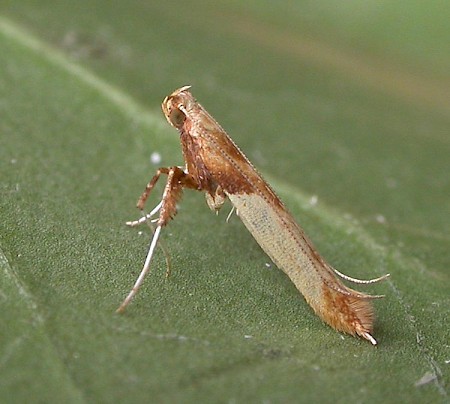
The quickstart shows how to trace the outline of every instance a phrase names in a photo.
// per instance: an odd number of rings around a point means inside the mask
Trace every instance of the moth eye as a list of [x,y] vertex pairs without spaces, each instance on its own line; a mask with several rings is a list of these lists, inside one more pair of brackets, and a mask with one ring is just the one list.
[[180,109],[176,108],[175,108],[170,111],[170,113],[169,118],[171,123],[176,127],[181,127],[183,124],[185,119],[185,115]]

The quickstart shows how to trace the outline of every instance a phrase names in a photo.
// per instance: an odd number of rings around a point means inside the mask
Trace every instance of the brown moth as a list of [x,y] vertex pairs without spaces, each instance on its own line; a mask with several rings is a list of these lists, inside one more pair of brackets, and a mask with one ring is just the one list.
[[[176,215],[176,203],[180,199],[184,188],[205,192],[206,201],[210,209],[217,212],[228,198],[242,221],[261,247],[278,267],[285,272],[318,316],[336,330],[359,336],[376,345],[376,341],[372,335],[374,315],[371,299],[380,297],[359,292],[344,285],[338,277],[355,283],[368,284],[385,279],[389,274],[373,280],[358,280],[345,275],[331,267],[318,253],[302,229],[295,221],[282,202],[217,122],[194,98],[189,90],[189,85],[176,90],[162,101],[162,109],[168,122],[179,131],[185,163],[185,167],[174,166],[159,169],[148,184],[137,205],[143,211],[145,202],[162,173],[168,176],[161,201],[153,211],[136,221],[126,223],[133,226],[149,221],[156,222],[156,228],[143,269],[133,288],[117,311],[122,312],[137,292],[150,268],[150,263],[162,229]],[[159,218],[152,219],[159,211]]]

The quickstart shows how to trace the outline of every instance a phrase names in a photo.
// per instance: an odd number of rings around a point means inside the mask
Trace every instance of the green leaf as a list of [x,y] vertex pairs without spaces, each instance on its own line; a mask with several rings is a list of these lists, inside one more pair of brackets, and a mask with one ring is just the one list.
[[[448,172],[450,107],[447,75],[450,58],[438,33],[449,33],[437,5],[430,5],[425,19],[421,4],[401,2],[381,7],[322,2],[274,7],[272,2],[221,2],[209,7],[200,2],[95,2],[22,2],[0,7],[0,191],[0,294],[2,326],[0,333],[0,396],[7,402],[331,402],[436,402],[448,400],[449,368],[449,182]],[[165,256],[158,251],[151,273],[124,316],[114,313],[139,274],[151,235],[147,229],[126,228],[125,221],[139,217],[133,205],[157,167],[150,160],[151,152],[161,155],[161,166],[183,164],[177,133],[166,124],[159,107],[163,97],[184,84],[192,84],[195,97],[212,113],[268,180],[327,260],[347,275],[369,278],[391,273],[389,281],[363,290],[387,295],[375,304],[377,349],[362,340],[340,334],[320,322],[288,279],[269,261],[236,216],[226,225],[227,205],[218,217],[210,213],[200,193],[186,192],[178,215],[162,235],[172,261],[172,277],[165,279]],[[157,204],[160,186],[147,207]]]

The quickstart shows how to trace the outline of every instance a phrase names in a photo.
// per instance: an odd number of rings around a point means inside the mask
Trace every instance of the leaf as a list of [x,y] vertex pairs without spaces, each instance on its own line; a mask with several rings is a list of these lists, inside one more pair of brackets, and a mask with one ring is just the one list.
[[[0,225],[0,296],[3,326],[0,335],[0,395],[9,402],[162,401],[252,401],[396,401],[435,402],[449,397],[448,271],[448,134],[450,106],[445,98],[445,68],[420,61],[420,70],[410,66],[422,56],[407,40],[415,25],[402,22],[403,31],[385,52],[386,32],[396,32],[387,12],[379,12],[367,32],[343,5],[323,14],[320,7],[273,9],[269,3],[224,3],[218,8],[189,3],[151,5],[137,1],[113,5],[97,0],[88,7],[79,2],[59,2],[51,7],[24,2],[7,9],[0,21],[0,117],[0,184],[2,221]],[[201,194],[186,192],[178,215],[162,235],[172,257],[173,275],[166,281],[164,256],[160,252],[142,289],[123,317],[113,314],[140,271],[150,236],[146,229],[128,229],[123,222],[138,216],[133,205],[155,169],[148,157],[155,151],[162,157],[161,166],[183,163],[176,134],[165,123],[158,106],[165,95],[183,84],[193,84],[193,93],[228,131],[273,186],[326,259],[350,276],[371,277],[391,272],[390,281],[369,289],[371,293],[385,293],[386,299],[376,302],[378,347],[338,333],[321,323],[286,277],[264,255],[236,217],[225,225],[226,209],[217,217],[210,214]],[[414,43],[420,49],[428,49],[434,38],[431,34]],[[418,7],[410,7],[411,16],[420,15]],[[436,61],[430,49],[423,56]],[[311,21],[321,22],[321,31]],[[428,383],[419,383],[426,374]]]

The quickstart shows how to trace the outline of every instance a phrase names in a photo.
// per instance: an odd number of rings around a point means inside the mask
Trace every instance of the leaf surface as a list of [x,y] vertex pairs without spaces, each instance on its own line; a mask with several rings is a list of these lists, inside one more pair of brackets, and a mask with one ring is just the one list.
[[[449,366],[449,201],[450,190],[448,173],[450,106],[448,98],[448,55],[439,60],[428,45],[445,46],[436,39],[441,17],[433,10],[420,24],[434,28],[422,37],[414,35],[415,26],[404,20],[389,48],[382,47],[396,31],[391,19],[400,10],[378,10],[369,26],[358,22],[343,5],[321,14],[321,4],[272,10],[270,2],[221,3],[216,7],[166,2],[156,6],[135,1],[117,4],[97,0],[89,3],[62,1],[52,7],[25,1],[1,8],[0,29],[0,195],[0,296],[3,326],[0,335],[0,396],[11,402],[39,401],[46,402],[192,402],[382,401],[437,402],[448,400]],[[166,281],[164,255],[159,251],[146,283],[124,316],[113,314],[141,270],[150,236],[146,228],[129,230],[123,223],[138,216],[133,206],[156,168],[149,159],[152,152],[162,156],[160,166],[183,164],[177,134],[165,123],[159,107],[162,97],[184,84],[193,84],[193,93],[215,117],[269,181],[326,259],[342,272],[355,277],[374,277],[391,272],[391,280],[366,290],[387,295],[375,303],[377,314],[376,335],[379,347],[338,333],[321,323],[286,277],[269,261],[236,217],[226,224],[227,205],[218,217],[211,214],[200,193],[186,192],[178,215],[162,235],[172,259],[172,276]],[[421,15],[420,7],[412,5],[408,18]],[[360,10],[361,19],[370,21],[368,10]],[[159,188],[148,205],[157,204]]]

